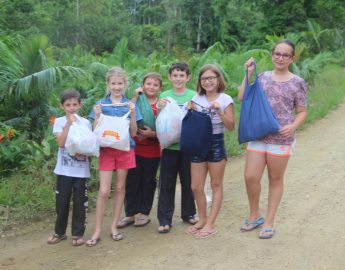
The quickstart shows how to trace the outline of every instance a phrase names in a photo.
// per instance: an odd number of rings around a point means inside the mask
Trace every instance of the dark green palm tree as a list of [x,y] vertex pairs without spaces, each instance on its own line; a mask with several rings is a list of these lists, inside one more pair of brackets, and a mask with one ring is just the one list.
[[45,129],[48,123],[50,103],[51,96],[54,92],[54,88],[61,79],[71,77],[75,78],[86,77],[86,73],[82,70],[78,68],[70,66],[50,66],[48,62],[48,56],[50,51],[48,39],[43,36],[33,38],[26,42],[22,42],[18,38],[16,46],[12,46],[13,40],[0,41],[0,120],[12,125],[26,132],[29,139],[34,139],[40,142],[43,138]]

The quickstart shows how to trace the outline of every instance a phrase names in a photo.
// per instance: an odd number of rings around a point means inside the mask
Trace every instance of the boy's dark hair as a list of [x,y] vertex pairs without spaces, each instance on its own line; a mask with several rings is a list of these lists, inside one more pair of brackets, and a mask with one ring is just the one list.
[[169,69],[169,75],[171,75],[173,71],[174,70],[187,72],[186,73],[188,77],[190,74],[190,72],[188,64],[184,62],[178,62],[180,63],[176,63],[172,64],[170,68]]
[[272,53],[273,53],[275,49],[277,46],[277,45],[281,44],[285,44],[290,46],[292,49],[292,56],[296,55],[295,54],[295,45],[291,40],[285,39],[283,40],[281,40],[275,43],[272,49]]
[[79,104],[81,101],[81,96],[79,92],[75,89],[65,89],[60,95],[60,103],[63,104],[66,100],[71,99],[73,98],[78,100]]

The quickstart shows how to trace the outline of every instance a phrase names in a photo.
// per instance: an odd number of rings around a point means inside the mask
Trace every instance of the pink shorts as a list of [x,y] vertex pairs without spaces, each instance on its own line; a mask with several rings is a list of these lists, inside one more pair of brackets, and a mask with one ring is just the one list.
[[289,145],[284,145],[270,144],[259,141],[252,141],[248,143],[247,147],[247,151],[256,152],[269,155],[278,156],[291,156],[295,145],[295,141],[293,144]]
[[110,171],[108,170],[127,169],[134,168],[136,167],[135,154],[134,149],[130,149],[129,151],[124,151],[115,149],[108,147],[104,147],[100,149],[99,164],[99,170],[105,170]]

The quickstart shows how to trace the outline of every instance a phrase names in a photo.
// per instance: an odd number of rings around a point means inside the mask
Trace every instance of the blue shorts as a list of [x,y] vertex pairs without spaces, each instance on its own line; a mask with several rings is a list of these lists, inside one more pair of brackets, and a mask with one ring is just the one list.
[[193,163],[212,162],[218,162],[224,159],[227,160],[227,156],[225,148],[224,139],[224,134],[222,133],[220,134],[213,134],[212,137],[212,141],[211,146],[206,158],[202,158],[198,156],[191,156],[191,160]]

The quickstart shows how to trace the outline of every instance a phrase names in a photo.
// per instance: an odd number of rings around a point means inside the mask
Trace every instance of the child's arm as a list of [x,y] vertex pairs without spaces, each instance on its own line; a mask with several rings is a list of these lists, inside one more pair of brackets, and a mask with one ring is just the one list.
[[150,138],[157,137],[156,132],[154,131],[149,127],[145,125],[144,126],[145,129],[139,129],[138,127],[138,134],[142,135],[143,137]]
[[215,101],[212,105],[212,108],[216,110],[220,117],[225,127],[229,130],[233,130],[235,126],[234,108],[233,104],[231,104],[224,109],[224,111],[221,110],[220,105],[216,102]]
[[56,134],[56,139],[58,146],[63,148],[65,145],[69,130],[69,129],[72,124],[76,119],[77,118],[73,115],[66,115],[67,121],[66,125],[64,127],[62,132]]
[[[255,66],[255,61],[253,57],[251,57],[245,64],[245,68],[248,69],[248,80],[250,81],[254,72]],[[245,85],[246,75],[243,80],[239,89],[238,96],[238,101],[242,102],[244,93],[245,87]]]
[[128,108],[130,111],[130,133],[133,138],[136,135],[138,127],[137,129],[137,125],[136,118],[135,105],[133,103],[129,102],[128,104]]
[[100,117],[102,111],[101,110],[101,106],[100,104],[96,104],[94,107],[95,117],[93,123],[93,127],[95,128],[97,124]]
[[307,115],[307,112],[306,107],[302,106],[297,106],[295,110],[296,114],[294,121],[294,122],[288,125],[282,126],[279,132],[281,135],[285,137],[293,135],[294,133],[298,128],[304,121]]
[[135,91],[131,100],[133,103],[136,103],[138,99],[139,95],[143,93],[143,90],[141,86],[139,87],[138,87]]
[[156,106],[158,113],[166,106],[167,102],[170,102],[168,98],[164,98],[160,99],[157,103]]

